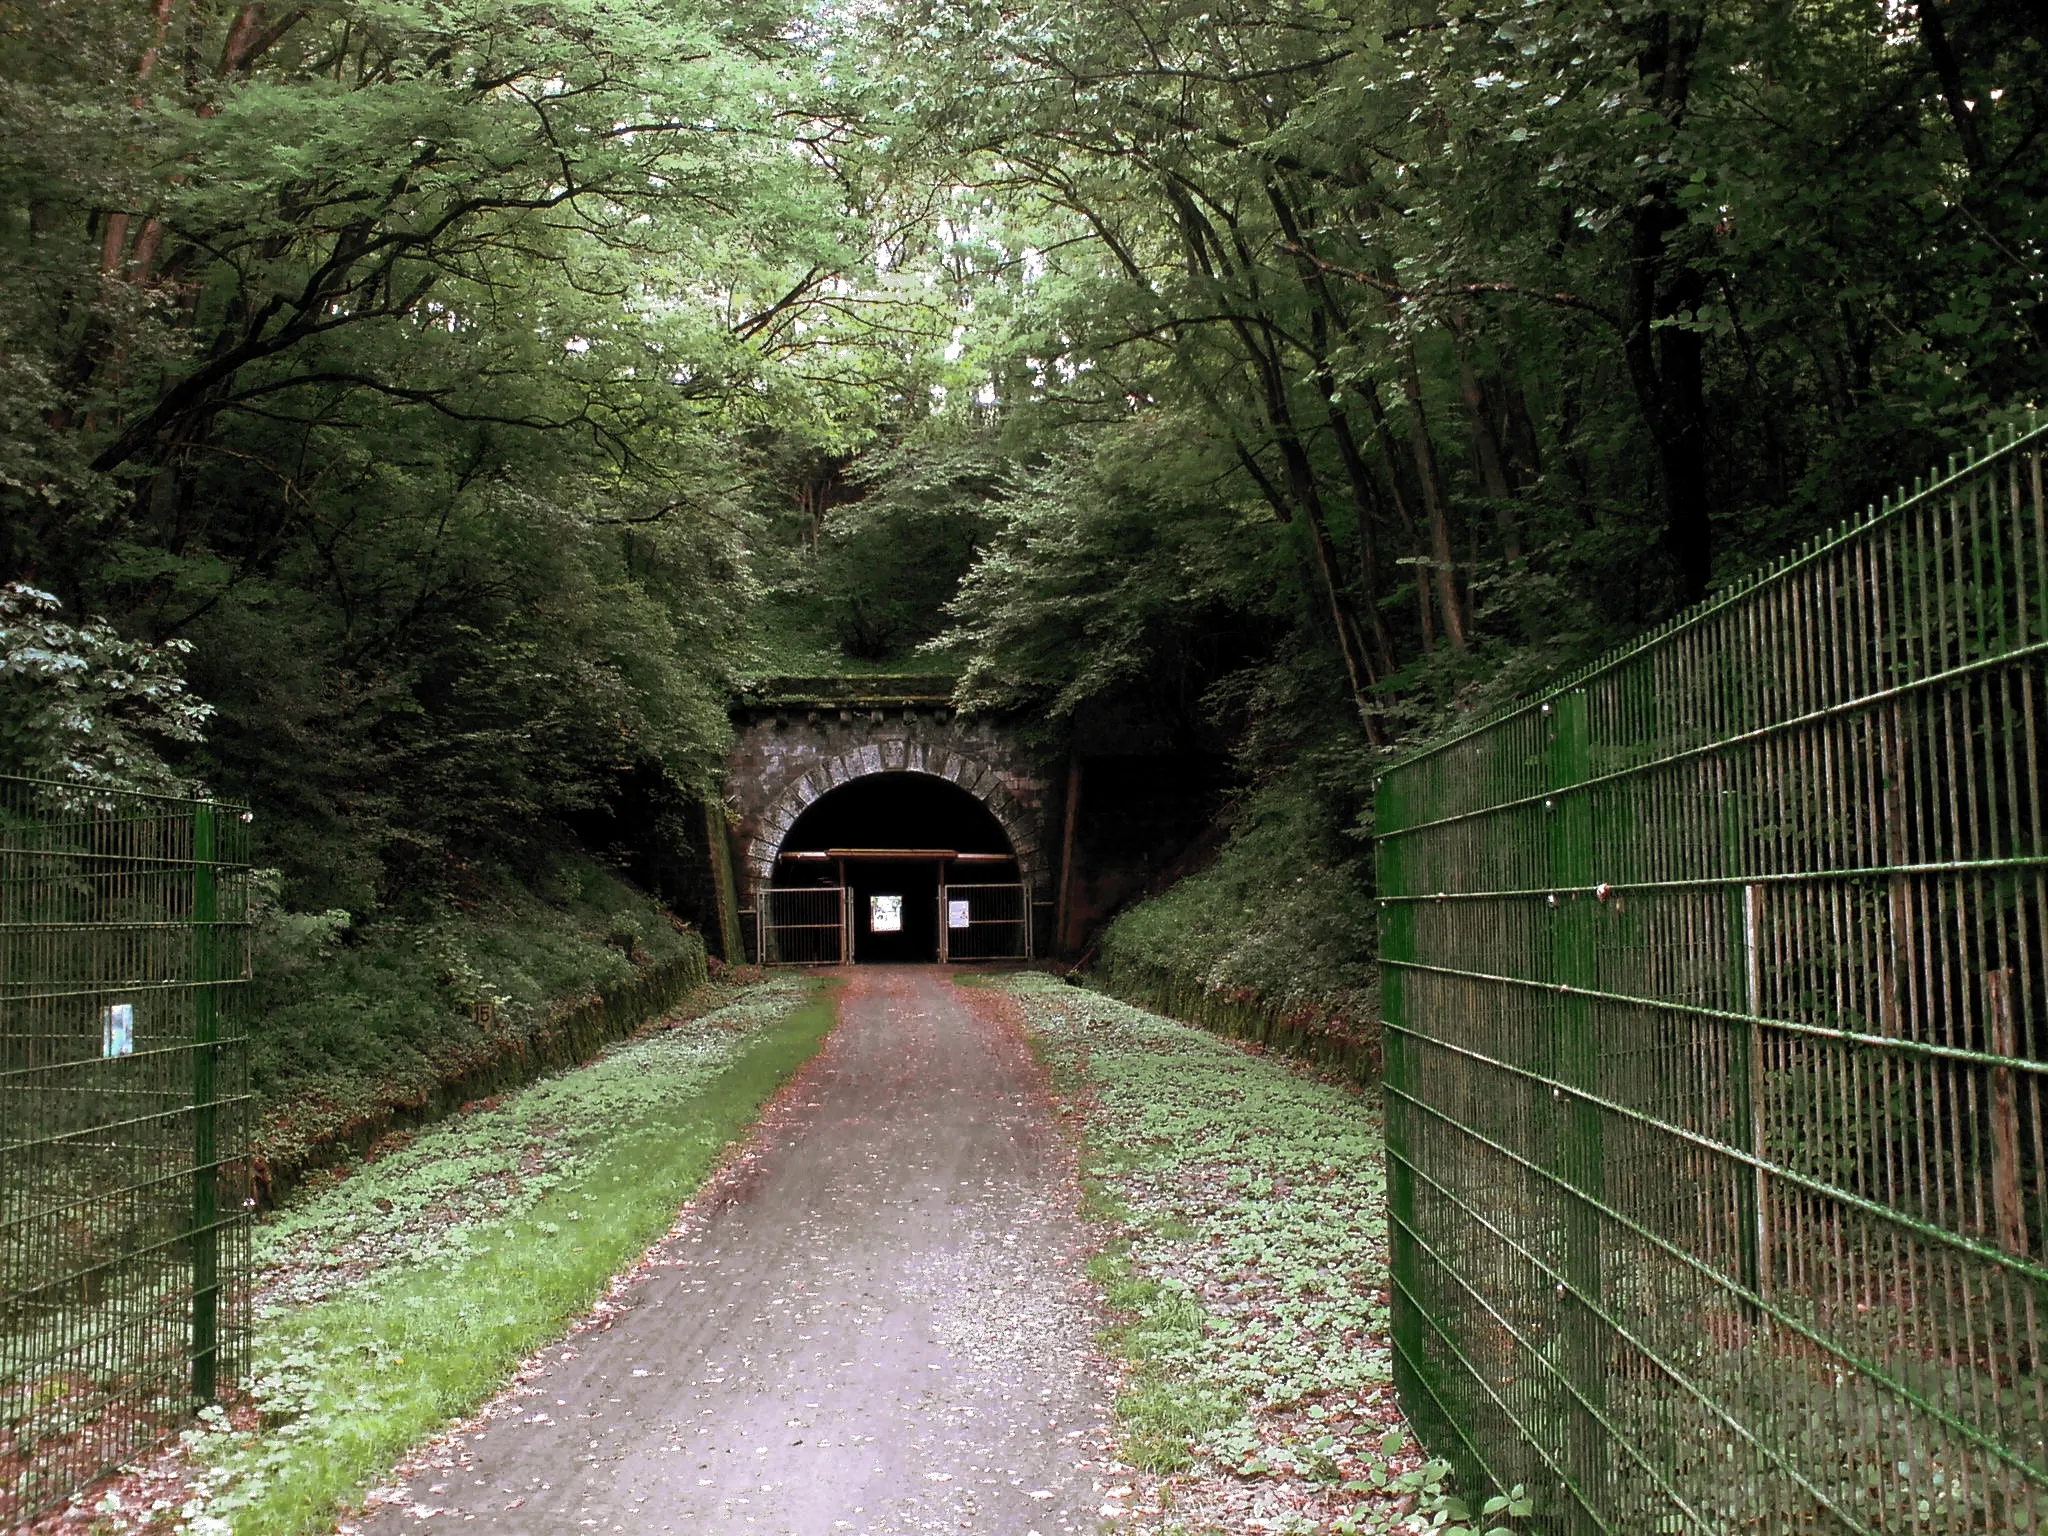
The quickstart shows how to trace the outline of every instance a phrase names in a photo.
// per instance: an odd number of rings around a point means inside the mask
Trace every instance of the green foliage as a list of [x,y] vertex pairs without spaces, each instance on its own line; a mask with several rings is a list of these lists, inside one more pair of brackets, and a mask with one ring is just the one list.
[[756,670],[773,675],[838,675],[874,670],[944,672],[952,668],[950,659],[917,651],[945,625],[945,613],[1011,492],[1014,467],[990,431],[942,418],[895,440],[886,440],[818,486],[800,481],[809,511],[802,521],[765,519],[752,559],[763,593],[752,641]]
[[1191,1449],[1238,1420],[1242,1408],[1233,1396],[1189,1380],[1176,1368],[1199,1347],[1205,1321],[1203,1311],[1183,1289],[1165,1285],[1138,1272],[1126,1257],[1105,1253],[1092,1257],[1087,1270],[1115,1321],[1103,1333],[1103,1342],[1133,1368],[1120,1389],[1116,1407],[1122,1456],[1137,1470],[1169,1474],[1194,1464]]
[[1369,870],[1340,829],[1332,825],[1325,805],[1297,776],[1280,778],[1245,801],[1217,858],[1208,868],[1120,915],[1101,936],[1100,965],[1113,978],[1120,966],[1161,971],[1228,998],[1257,1000],[1283,1014],[1295,1009],[1365,1018],[1375,1017],[1375,931]]
[[447,1081],[504,1053],[526,1048],[560,1005],[627,982],[643,971],[702,953],[701,938],[680,932],[650,899],[583,857],[562,856],[541,881],[545,895],[510,885],[487,902],[422,908],[416,917],[389,916],[359,932],[345,908],[303,914],[278,903],[276,871],[260,871],[255,934],[255,976],[248,1001],[252,1083],[266,1107],[258,1142],[264,1157],[289,1164],[307,1149],[394,1104],[422,1104]]
[[955,624],[943,644],[969,658],[960,697],[981,707],[1033,708],[1063,719],[1085,701],[1136,685],[1173,680],[1202,671],[1202,652],[1237,627],[1288,610],[1283,563],[1273,558],[1265,516],[1198,490],[1217,476],[1214,443],[1184,441],[1174,423],[1159,419],[1093,440],[1083,433],[1022,476],[985,551],[969,573],[952,608]]
[[174,639],[156,645],[125,640],[99,620],[76,627],[58,617],[62,606],[50,595],[17,582],[0,587],[0,771],[54,780],[132,789],[191,792],[195,786],[174,774],[162,761],[160,744],[198,741],[212,708],[187,693],[179,669],[190,643]]
[[215,709],[203,751],[185,734],[170,762],[256,807],[261,855],[284,871],[288,903],[371,916],[412,896],[536,878],[571,821],[604,811],[624,775],[651,769],[697,795],[713,793],[728,734],[723,704],[749,589],[735,446],[767,423],[805,429],[844,393],[809,306],[866,244],[817,155],[793,154],[783,122],[825,108],[784,8],[621,0],[488,0],[426,8],[377,0],[326,0],[283,10],[214,5],[17,7],[0,33],[0,131],[24,150],[0,167],[0,573],[25,572],[73,611],[104,616],[106,644],[183,647],[193,693]]
[[[1477,1511],[1452,1489],[1450,1463],[1432,1458],[1407,1471],[1391,1473],[1381,1466],[1370,1467],[1367,1475],[1346,1485],[1346,1491],[1377,1495],[1332,1523],[1333,1536],[1393,1536],[1397,1533],[1425,1530],[1448,1536],[1512,1536],[1513,1527],[1507,1523],[1533,1515],[1535,1505],[1522,1484],[1484,1499]],[[1383,1456],[1398,1456],[1408,1449],[1407,1437],[1394,1430],[1382,1439],[1379,1449]],[[1393,1512],[1381,1501],[1390,1498],[1396,1503]]]
[[1384,1149],[1377,1101],[1142,1010],[1064,986],[1048,977],[1023,975],[1001,982],[1024,1006],[1032,1039],[1059,1093],[1082,1114],[1084,1196],[1105,1240],[1089,1271],[1114,1319],[1104,1341],[1131,1365],[1117,1407],[1124,1457],[1156,1473],[1194,1466],[1316,1490],[1343,1509],[1334,1530],[1382,1533],[1477,1532],[1497,1517],[1528,1512],[1520,1499],[1487,1505],[1478,1523],[1448,1486],[1449,1466],[1416,1455],[1393,1408],[1387,1322]]
[[[731,557],[684,528],[607,532],[525,493],[493,495],[440,519],[422,542],[407,500],[417,485],[373,516],[367,497],[357,502],[354,547],[304,554],[361,586],[348,611],[305,600],[320,579],[309,565],[303,585],[278,576],[241,582],[194,622],[194,683],[219,709],[209,745],[217,776],[256,803],[266,853],[286,870],[295,903],[368,913],[411,890],[458,887],[473,865],[532,875],[563,819],[605,805],[622,770],[650,760],[677,782],[702,790],[721,757],[728,729],[718,659],[730,644],[736,609],[707,579],[734,568]],[[271,659],[259,670],[235,662],[254,653]],[[670,579],[696,565],[704,575]]]
[[272,1536],[319,1530],[411,1446],[491,1395],[520,1361],[590,1307],[614,1275],[661,1235],[777,1087],[816,1050],[833,1022],[832,1004],[809,987],[785,982],[754,989],[724,1009],[617,1049],[592,1066],[553,1079],[429,1133],[265,1223],[257,1234],[264,1293],[257,1324],[255,1396],[262,1427],[236,1432],[217,1410],[185,1440],[204,1471],[182,1520],[190,1532]]
[[[962,701],[1074,713],[1093,701],[1165,697],[1242,746],[1254,777],[1306,755],[1334,820],[1358,821],[1377,750],[1426,735],[1486,697],[1535,685],[1868,503],[1981,420],[2040,396],[2048,338],[2048,179],[2036,147],[2048,118],[2048,33],[2025,7],[1989,0],[1887,9],[1868,0],[1612,5],[1553,0],[1442,14],[1371,0],[1126,5],[927,0],[865,14],[846,40],[917,127],[895,135],[907,159],[949,151],[970,169],[940,207],[952,235],[945,280],[977,279],[960,342],[1020,467],[1020,487],[962,590],[948,642],[967,659]],[[1337,762],[1340,730],[1376,751]]]
[[292,906],[370,916],[415,894],[524,879],[633,772],[713,793],[734,674],[899,665],[924,645],[964,670],[963,704],[1032,708],[1061,723],[1096,701],[1143,697],[1239,743],[1251,778],[1304,758],[1335,822],[1358,820],[1374,750],[1427,732],[1490,687],[1534,683],[1864,502],[1969,422],[2042,386],[2046,33],[2006,0],[1888,10],[1868,0],[1609,6],[1558,0],[1439,17],[1378,0],[1120,5],[946,0],[818,12],[773,0],[471,0],[452,6],[333,0],[284,9],[55,3],[12,9],[0,43],[0,292],[0,566],[132,646],[185,641],[192,694],[215,707],[207,747],[172,739],[168,767],[250,800]]
[[933,637],[941,626],[943,614],[998,516],[994,509],[1009,493],[1012,467],[987,433],[968,433],[954,439],[941,435],[884,451],[858,466],[864,494],[828,521],[818,547],[814,581],[835,636],[849,656],[872,661],[903,654]]

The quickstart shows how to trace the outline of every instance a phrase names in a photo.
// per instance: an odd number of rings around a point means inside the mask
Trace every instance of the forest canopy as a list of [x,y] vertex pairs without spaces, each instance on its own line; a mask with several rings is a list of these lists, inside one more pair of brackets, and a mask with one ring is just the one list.
[[[0,4],[0,581],[0,766],[87,777],[193,782],[250,801],[294,903],[362,910],[522,860],[650,774],[685,796],[715,793],[734,682],[765,671],[842,666],[957,671],[964,706],[1026,709],[1054,733],[1092,702],[1140,694],[1231,745],[1248,779],[1305,773],[1339,847],[1356,827],[1377,754],[1487,697],[1522,689],[1864,507],[1937,456],[2040,398],[2048,323],[2048,19],[2025,0],[1516,0],[1470,8],[1371,0],[990,0],[796,4],[683,0],[13,0]],[[96,680],[76,696],[138,746],[112,756],[68,749],[48,714],[52,668]]]

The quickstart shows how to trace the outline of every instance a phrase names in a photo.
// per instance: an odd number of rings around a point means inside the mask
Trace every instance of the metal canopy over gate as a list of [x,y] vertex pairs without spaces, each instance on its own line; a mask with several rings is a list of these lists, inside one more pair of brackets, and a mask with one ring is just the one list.
[[844,887],[765,889],[759,893],[759,956],[763,965],[837,965],[845,963],[851,947],[849,939],[850,905]]
[[1537,700],[1399,764],[1382,778],[1377,806],[1397,1378],[1404,1405],[1430,1446],[1501,1484],[1527,1484],[1544,1530],[1578,1532],[2035,1532],[2048,1514],[2048,1102],[2048,505],[2040,428],[1950,470]]
[[240,1372],[246,1341],[247,1057],[237,1001],[248,975],[246,815],[211,803],[0,778],[0,1529],[25,1521],[151,1443]]

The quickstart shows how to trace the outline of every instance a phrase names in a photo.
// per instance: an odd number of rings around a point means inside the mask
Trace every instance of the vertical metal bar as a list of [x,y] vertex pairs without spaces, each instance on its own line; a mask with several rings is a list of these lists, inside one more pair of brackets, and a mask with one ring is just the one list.
[[[2019,1116],[2011,1067],[2001,1064],[1991,1068],[1991,1138],[1993,1199],[1997,1237],[2005,1251],[2020,1258],[2028,1254],[2028,1233],[2022,1196]],[[2009,1060],[2019,1055],[2008,971],[1991,969],[1984,975],[1989,1023],[1989,1050],[1993,1055]]]
[[[1763,1154],[1763,1040],[1754,1023],[1734,1026],[1728,1032],[1731,1139],[1738,1148],[1760,1158]],[[1754,1019],[1760,1007],[1760,979],[1756,924],[1756,884],[1730,881],[1724,886],[1725,919],[1733,957],[1731,984],[1735,1010]],[[1751,1293],[1768,1298],[1770,1260],[1765,1228],[1768,1193],[1760,1166],[1746,1175],[1738,1169],[1734,1180],[1736,1233],[1740,1281]],[[1721,871],[1725,879],[1746,872],[1738,798],[1732,791],[1722,790],[1724,860]]]
[[219,916],[215,869],[216,831],[213,806],[202,803],[194,806],[191,817],[192,859],[193,1103],[191,1390],[196,1401],[209,1402],[216,1396],[218,1355],[219,1259],[216,1071],[218,1063],[219,1019],[215,985],[219,979],[216,926]]
[[1761,957],[1758,942],[1759,905],[1764,887],[1754,882],[1742,886],[1743,1009],[1751,1021],[1741,1028],[1748,1107],[1748,1149],[1757,1160],[1750,1181],[1753,1216],[1754,1288],[1765,1301],[1771,1298],[1773,1267],[1770,1190],[1763,1162],[1768,1159],[1769,1145],[1766,1134],[1767,1086],[1764,1064]]
[[1605,1193],[1602,1114],[1586,1095],[1604,1095],[1598,1010],[1585,993],[1597,987],[1595,869],[1596,831],[1590,790],[1583,787],[1590,774],[1587,694],[1581,689],[1553,699],[1548,774],[1553,794],[1550,822],[1551,883],[1560,900],[1553,911],[1552,968],[1560,993],[1553,1046],[1556,1078],[1581,1092],[1565,1091],[1558,1173],[1578,1198],[1568,1200],[1565,1213],[1564,1271],[1571,1294],[1559,1301],[1565,1373],[1574,1394],[1559,1406],[1561,1419],[1572,1426],[1564,1457],[1575,1483],[1575,1506],[1565,1514],[1568,1529],[1597,1529],[1590,1501],[1606,1480],[1606,1439],[1594,1416],[1605,1406],[1606,1333],[1596,1314],[1603,1296],[1598,1205]]
[[[1397,964],[1415,958],[1413,931],[1417,914],[1413,904],[1403,903],[1382,911],[1379,932],[1380,955],[1396,964],[1382,969],[1382,1006],[1385,1028],[1382,1072],[1385,1089],[1385,1150],[1388,1178],[1388,1230],[1393,1362],[1397,1390],[1415,1413],[1429,1397],[1429,1385],[1414,1375],[1424,1351],[1423,1321],[1417,1300],[1420,1293],[1419,1254],[1414,1238],[1417,1218],[1409,1097],[1415,1086],[1408,1064],[1413,1046],[1409,1031],[1418,1023],[1407,996],[1412,977]],[[1401,827],[1401,776],[1391,774],[1381,777],[1375,792],[1375,826],[1384,832]],[[1406,850],[1390,840],[1375,843],[1376,878],[1382,891],[1408,894],[1400,862]]]

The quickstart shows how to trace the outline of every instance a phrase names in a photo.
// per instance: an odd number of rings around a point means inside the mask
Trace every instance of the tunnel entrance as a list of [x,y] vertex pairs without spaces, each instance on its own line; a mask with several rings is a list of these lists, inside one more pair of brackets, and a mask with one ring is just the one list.
[[846,880],[853,937],[853,958],[860,962],[935,962],[939,957],[939,912],[941,860],[873,860],[849,863]]
[[[931,963],[945,959],[1028,958],[1030,901],[1014,850],[1001,824],[978,799],[947,780],[911,772],[889,772],[856,779],[820,797],[791,826],[776,859],[771,888],[764,896],[763,960],[802,963]],[[836,949],[821,914],[836,909],[840,926]]]

